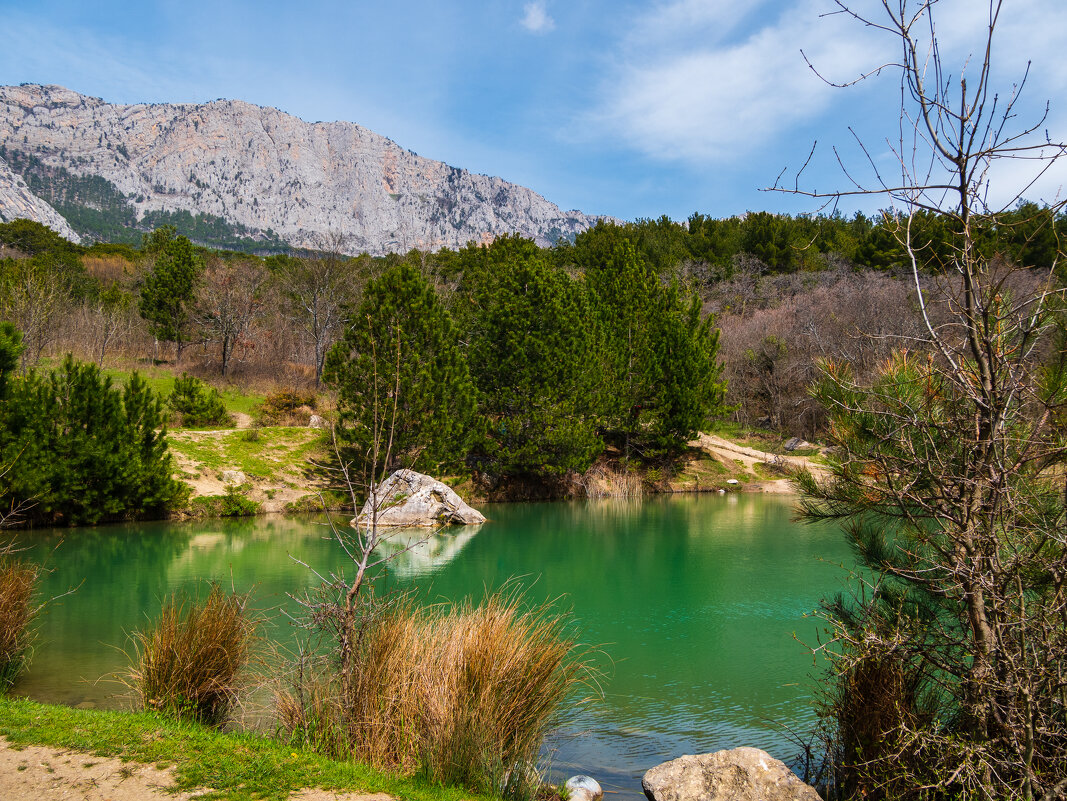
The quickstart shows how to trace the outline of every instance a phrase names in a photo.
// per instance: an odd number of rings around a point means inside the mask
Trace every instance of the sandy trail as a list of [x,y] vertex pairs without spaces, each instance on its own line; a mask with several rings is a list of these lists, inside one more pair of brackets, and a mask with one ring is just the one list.
[[[802,456],[775,454],[747,447],[730,441],[719,436],[701,432],[689,445],[698,448],[725,461],[741,462],[747,470],[752,471],[757,463],[772,464],[777,461],[785,466],[800,469],[806,468],[820,481],[830,474],[826,467]],[[749,484],[752,488],[769,493],[789,494],[797,492],[789,478],[767,479]]]
[[[5,738],[0,738],[0,800],[13,801],[190,801],[210,791],[206,789],[174,793],[173,769],[162,770],[153,765],[100,757],[76,751],[40,746],[12,747]],[[319,788],[309,788],[290,794],[291,801],[397,801],[385,793],[367,794],[323,790]]]

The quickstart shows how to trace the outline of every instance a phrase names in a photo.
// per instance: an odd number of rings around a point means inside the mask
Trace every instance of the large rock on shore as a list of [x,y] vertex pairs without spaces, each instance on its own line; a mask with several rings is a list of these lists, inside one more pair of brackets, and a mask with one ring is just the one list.
[[[482,514],[465,503],[451,488],[427,475],[406,469],[397,471],[378,486],[377,491],[368,498],[353,525],[366,527],[375,523],[379,526],[390,527],[428,527],[453,524],[466,525],[476,525],[487,521]],[[377,513],[375,521],[375,505],[377,505]]]
[[641,783],[648,801],[822,801],[817,792],[798,777],[783,763],[760,749],[744,747],[696,756],[687,755],[659,765],[647,771]]

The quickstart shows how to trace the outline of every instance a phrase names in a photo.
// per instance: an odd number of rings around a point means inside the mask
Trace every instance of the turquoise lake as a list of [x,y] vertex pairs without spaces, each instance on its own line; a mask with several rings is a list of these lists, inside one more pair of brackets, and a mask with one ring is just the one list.
[[[791,498],[748,494],[652,497],[644,500],[490,505],[482,507],[491,522],[477,528],[456,529],[399,556],[389,565],[387,583],[417,590],[428,602],[479,595],[512,579],[521,583],[531,601],[553,600],[572,609],[584,641],[599,648],[604,694],[578,705],[551,739],[547,754],[557,777],[586,772],[621,797],[638,798],[643,771],[677,756],[745,745],[760,747],[789,762],[798,749],[785,732],[809,729],[815,720],[812,702],[820,672],[807,646],[816,643],[819,622],[810,616],[821,599],[842,589],[852,557],[840,534],[832,528],[794,523]],[[32,664],[14,691],[43,701],[114,708],[128,703],[113,676],[128,665],[129,633],[156,615],[164,597],[176,590],[196,591],[209,578],[254,594],[256,607],[269,619],[263,633],[280,644],[293,643],[296,631],[282,612],[297,608],[291,597],[315,586],[318,580],[305,563],[323,575],[344,567],[344,555],[319,522],[311,518],[265,517],[190,523],[154,523],[32,533],[21,537],[33,557],[50,567],[43,590],[49,597],[76,590],[49,605],[41,620]]]

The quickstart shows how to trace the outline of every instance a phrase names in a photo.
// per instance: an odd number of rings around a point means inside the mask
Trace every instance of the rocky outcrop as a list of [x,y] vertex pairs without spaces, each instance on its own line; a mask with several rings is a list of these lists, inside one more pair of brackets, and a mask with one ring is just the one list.
[[596,219],[576,211],[565,212],[530,189],[494,177],[479,175],[422,157],[365,128],[350,122],[307,122],[274,109],[226,99],[204,104],[156,104],[114,105],[56,86],[0,86],[0,146],[47,168],[61,168],[76,176],[100,176],[127,197],[139,217],[151,209],[211,214],[258,232],[272,232],[293,246],[322,248],[337,235],[345,252],[391,252],[461,246],[472,240],[485,242],[505,233],[517,233],[545,243],[589,228]]
[[798,778],[785,764],[759,749],[744,747],[696,756],[687,755],[659,765],[647,771],[641,783],[648,801],[822,801],[817,792]]
[[456,524],[461,525],[475,525],[486,522],[486,518],[479,512],[466,504],[451,488],[429,476],[405,469],[397,471],[378,486],[365,503],[359,515],[351,522],[357,526],[368,526],[375,524],[385,527],[425,527]]
[[8,222],[21,218],[33,220],[47,226],[65,238],[78,244],[81,240],[77,233],[73,231],[65,219],[54,208],[31,191],[21,176],[12,171],[7,163],[0,157],[0,222]]

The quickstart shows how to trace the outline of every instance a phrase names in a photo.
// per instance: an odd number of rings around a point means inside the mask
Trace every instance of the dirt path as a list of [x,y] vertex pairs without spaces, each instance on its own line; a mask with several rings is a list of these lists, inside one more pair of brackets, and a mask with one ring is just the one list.
[[[726,462],[741,462],[748,471],[755,472],[755,465],[759,463],[770,465],[779,464],[788,469],[807,469],[820,480],[828,476],[828,468],[802,456],[775,454],[743,446],[712,434],[700,433],[695,441],[688,443],[692,447],[696,447]],[[756,482],[748,482],[747,487],[770,493],[784,494],[796,492],[789,478],[767,479]]]
[[[191,801],[210,791],[206,789],[174,793],[173,769],[162,770],[152,765],[94,756],[86,753],[42,746],[29,746],[16,750],[4,738],[0,738],[0,798],[4,801],[161,801]],[[291,801],[397,801],[385,793],[365,794],[309,788],[290,794]]]

